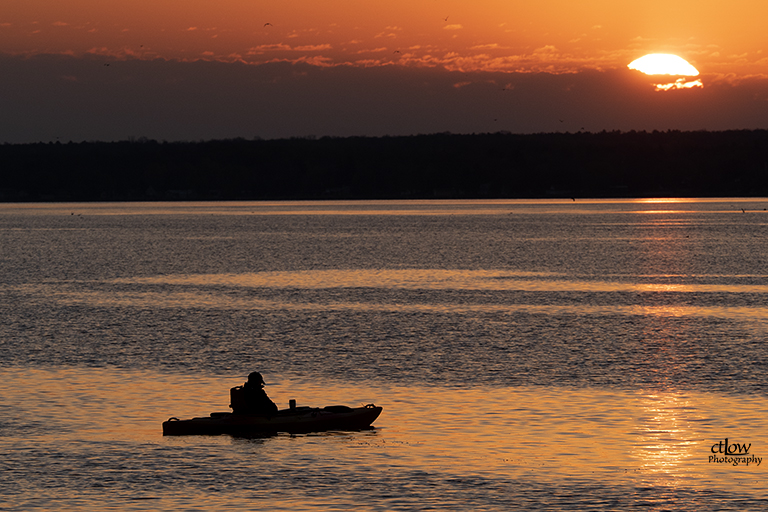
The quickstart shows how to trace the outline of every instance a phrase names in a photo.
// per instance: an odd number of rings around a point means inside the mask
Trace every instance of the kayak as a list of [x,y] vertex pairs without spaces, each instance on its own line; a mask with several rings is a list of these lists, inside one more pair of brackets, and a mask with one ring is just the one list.
[[277,433],[281,432],[294,433],[303,433],[333,430],[360,430],[372,428],[371,425],[381,413],[382,407],[369,404],[363,407],[352,408],[340,405],[321,408],[299,407],[281,410],[269,415],[238,414],[227,412],[214,412],[208,417],[201,417],[183,420],[173,417],[162,423],[163,435],[173,436],[188,435],[215,435],[226,434],[242,436]]

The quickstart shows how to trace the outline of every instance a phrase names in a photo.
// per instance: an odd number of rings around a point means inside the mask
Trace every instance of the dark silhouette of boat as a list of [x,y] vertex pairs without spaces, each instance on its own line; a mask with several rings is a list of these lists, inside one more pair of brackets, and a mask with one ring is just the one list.
[[226,434],[238,436],[249,436],[279,433],[304,433],[334,430],[346,431],[370,429],[372,424],[382,412],[382,407],[369,404],[362,407],[352,408],[342,405],[330,406],[322,408],[302,407],[295,407],[278,411],[272,414],[261,415],[257,414],[239,414],[227,412],[214,412],[208,417],[201,417],[183,420],[173,417],[162,423],[163,435],[175,436],[186,435],[217,435]]

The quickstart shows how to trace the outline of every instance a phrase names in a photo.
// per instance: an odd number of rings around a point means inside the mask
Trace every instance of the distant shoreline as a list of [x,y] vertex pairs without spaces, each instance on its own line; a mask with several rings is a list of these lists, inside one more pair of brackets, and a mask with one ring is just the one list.
[[194,142],[161,142],[144,139],[115,142],[0,144],[0,202],[180,201],[343,199],[500,199],[685,197],[768,197],[768,130],[716,131],[561,133],[521,135],[502,132],[485,134],[438,134],[390,137],[337,137],[254,140],[237,139]]

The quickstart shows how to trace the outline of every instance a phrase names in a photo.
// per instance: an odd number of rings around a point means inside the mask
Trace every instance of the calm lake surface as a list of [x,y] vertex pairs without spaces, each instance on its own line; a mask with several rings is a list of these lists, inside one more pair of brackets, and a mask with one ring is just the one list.
[[[768,200],[731,198],[699,200],[620,200],[69,204],[0,204],[0,510],[762,510],[768,506]],[[310,406],[376,404],[385,407],[373,430],[245,439],[226,436],[162,437],[161,423],[169,417],[193,417],[228,410],[229,390],[257,369],[266,377],[268,394],[283,409],[291,398]],[[720,451],[727,438],[729,450],[746,449],[737,466]]]

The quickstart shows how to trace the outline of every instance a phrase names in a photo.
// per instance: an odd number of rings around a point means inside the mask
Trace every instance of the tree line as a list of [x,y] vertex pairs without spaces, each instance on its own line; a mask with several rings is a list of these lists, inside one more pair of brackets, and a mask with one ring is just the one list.
[[732,131],[679,131],[522,134],[501,133],[477,134],[437,134],[389,137],[334,137],[263,140],[234,139],[191,142],[163,142],[145,139],[111,142],[0,144],[0,201],[282,200],[299,199],[512,198],[568,197],[659,197],[768,196],[768,130],[736,130]]

